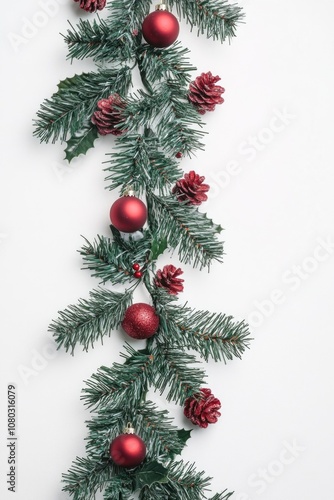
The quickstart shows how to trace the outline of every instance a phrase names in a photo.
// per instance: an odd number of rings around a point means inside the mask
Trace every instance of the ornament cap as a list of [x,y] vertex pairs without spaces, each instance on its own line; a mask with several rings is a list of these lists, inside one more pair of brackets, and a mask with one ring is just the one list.
[[124,192],[124,196],[131,196],[131,197],[135,196],[135,192],[132,186],[128,186],[125,190]]
[[125,435],[126,434],[135,434],[135,429],[133,428],[131,423],[129,421],[123,431]]
[[161,3],[157,5],[156,4],[155,9],[157,11],[168,11],[167,5],[165,3]]

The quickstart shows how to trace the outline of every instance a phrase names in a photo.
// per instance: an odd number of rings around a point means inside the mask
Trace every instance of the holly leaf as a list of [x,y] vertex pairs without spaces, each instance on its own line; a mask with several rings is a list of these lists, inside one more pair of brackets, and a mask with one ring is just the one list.
[[67,146],[65,150],[66,155],[65,157],[70,163],[72,159],[82,154],[86,154],[88,150],[94,146],[94,141],[98,138],[98,133],[96,128],[92,123],[83,127],[70,138],[67,142]]
[[168,242],[167,238],[163,237],[164,238],[159,238],[158,236],[153,239],[151,247],[151,253],[150,260],[154,260],[153,261],[157,260],[158,256],[162,254],[167,248],[168,246]]
[[155,483],[164,483],[168,482],[168,469],[159,463],[155,461],[151,461],[143,466],[143,467],[136,472],[134,479],[135,489],[140,489],[145,486],[149,486]]
[[188,440],[191,436],[191,430],[179,429],[177,432],[179,440],[183,443],[184,447],[185,446]]

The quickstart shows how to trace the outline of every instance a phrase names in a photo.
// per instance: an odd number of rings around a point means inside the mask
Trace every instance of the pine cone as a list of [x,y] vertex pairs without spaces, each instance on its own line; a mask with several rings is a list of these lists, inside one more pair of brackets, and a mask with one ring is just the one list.
[[115,127],[124,121],[120,108],[124,108],[125,107],[124,103],[119,95],[116,92],[106,99],[102,99],[98,101],[97,106],[99,110],[94,112],[92,117],[92,121],[96,126],[100,135],[104,135],[111,134],[117,136],[123,134],[125,131]]
[[220,401],[212,394],[210,389],[202,388],[199,393],[191,397],[186,399],[185,404],[184,411],[184,415],[191,420],[192,423],[199,426],[203,428],[207,428],[209,423],[216,423],[221,414],[219,411],[221,407]]
[[165,265],[162,270],[157,270],[156,277],[154,282],[157,287],[161,287],[168,291],[168,293],[173,295],[177,295],[178,293],[183,291],[183,284],[184,280],[177,277],[184,273],[180,268],[176,268],[175,266],[171,265]]
[[187,201],[193,205],[199,205],[203,202],[206,201],[208,197],[205,193],[210,189],[210,186],[206,184],[202,184],[206,177],[200,176],[193,171],[191,171],[187,174],[185,174],[183,178],[177,181],[171,193],[176,194],[179,201]]
[[97,10],[101,10],[105,7],[106,3],[106,0],[73,0],[77,2],[81,1],[80,2],[80,8],[88,12],[96,12]]
[[194,81],[190,83],[189,90],[188,98],[191,103],[195,106],[200,114],[205,114],[206,111],[214,111],[216,104],[221,104],[225,101],[220,95],[225,92],[224,88],[218,85],[215,85],[217,81],[222,79],[218,76],[213,76],[211,72],[206,72],[208,73],[203,73],[199,76]]

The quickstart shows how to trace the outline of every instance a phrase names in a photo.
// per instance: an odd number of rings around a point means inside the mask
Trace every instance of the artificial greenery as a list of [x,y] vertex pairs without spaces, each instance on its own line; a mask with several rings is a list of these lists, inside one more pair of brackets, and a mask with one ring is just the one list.
[[[148,220],[138,239],[134,234],[127,237],[111,225],[109,235],[97,235],[91,242],[85,237],[80,253],[83,259],[83,267],[99,280],[99,286],[90,292],[88,297],[62,311],[49,327],[58,345],[73,354],[76,347],[87,350],[119,328],[126,310],[133,302],[133,293],[138,286],[144,286],[161,322],[157,333],[146,341],[146,348],[136,350],[135,341],[125,345],[120,362],[101,367],[86,381],[81,399],[91,412],[91,419],[87,421],[86,458],[76,458],[67,473],[63,475],[64,489],[74,500],[93,500],[100,491],[105,500],[131,500],[137,493],[140,500],[228,500],[232,494],[225,490],[208,498],[210,478],[190,464],[178,459],[190,436],[191,431],[177,428],[166,411],[147,399],[149,390],[153,389],[182,407],[188,397],[194,396],[206,383],[206,376],[201,361],[225,361],[241,357],[250,342],[248,326],[226,314],[194,309],[185,304],[180,305],[177,297],[156,286],[155,279],[158,258],[165,251],[177,252],[179,261],[203,269],[223,260],[222,227],[211,220],[199,208],[177,200],[172,190],[174,183],[184,175],[175,154],[193,156],[198,149],[203,149],[204,130],[201,116],[187,98],[188,87],[195,69],[188,59],[189,51],[178,42],[165,49],[158,49],[143,43],[140,26],[151,9],[151,0],[114,0],[107,3],[109,14],[105,19],[80,20],[76,27],[71,24],[64,39],[68,46],[68,59],[90,58],[99,67],[94,71],[74,76],[59,83],[57,92],[43,102],[35,120],[34,136],[45,142],[66,141],[65,156],[69,162],[94,146],[99,134],[91,119],[99,100],[116,93],[123,99],[122,120],[117,126],[122,133],[113,142],[105,163],[107,190],[117,189],[121,195],[131,186],[147,203]],[[175,9],[177,15],[198,32],[221,42],[234,37],[237,24],[244,18],[241,9],[225,0],[169,0],[169,6]],[[147,456],[141,465],[133,469],[118,468],[110,459],[109,448],[111,441],[122,432],[126,422],[131,422],[147,445]],[[144,88],[131,93],[132,71],[137,65]],[[132,265],[135,261],[139,264],[143,275],[140,280],[133,276]],[[111,290],[114,285],[124,286],[124,292]]]

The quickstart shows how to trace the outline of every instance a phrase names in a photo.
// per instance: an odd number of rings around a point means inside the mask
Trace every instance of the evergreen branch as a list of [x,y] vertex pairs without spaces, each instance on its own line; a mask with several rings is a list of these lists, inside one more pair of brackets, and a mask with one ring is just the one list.
[[185,463],[182,461],[174,462],[170,465],[170,471],[168,477],[174,491],[179,495],[177,498],[191,499],[196,498],[200,498],[204,496],[204,492],[210,484],[211,478],[205,477],[203,471],[197,472],[193,464]]
[[159,136],[161,146],[167,153],[175,155],[178,151],[191,157],[196,150],[203,150],[204,146],[201,140],[205,134],[204,130],[200,130],[203,126],[202,116],[188,100],[188,89],[181,86],[179,82],[171,79],[166,82],[162,87],[163,91],[169,96],[169,105],[168,112],[159,121],[157,125],[157,132]]
[[93,276],[101,279],[103,283],[110,281],[114,284],[119,283],[131,282],[133,278],[132,266],[134,262],[140,263],[141,267],[146,263],[149,254],[152,242],[152,238],[148,230],[144,232],[144,237],[137,241],[130,238],[127,242],[119,236],[119,232],[114,229],[114,232],[118,235],[112,239],[98,235],[92,244],[85,238],[86,244],[81,248],[80,253],[83,257],[84,265],[83,269],[87,269],[91,271]]
[[205,491],[210,483],[210,478],[204,476],[204,472],[197,472],[193,464],[185,463],[182,461],[169,464],[168,483],[154,484],[149,488],[144,488],[139,495],[140,500],[199,500],[205,498]]
[[159,139],[159,147],[163,149],[166,153],[175,155],[178,152],[184,153],[190,156],[198,149],[204,149],[201,140],[205,132],[199,129],[203,124],[201,116],[192,104],[188,102],[187,97],[188,92],[180,82],[176,80],[169,80],[158,85],[153,95],[140,90],[127,98],[125,107],[122,111],[122,115],[123,121],[116,127],[130,134],[136,135],[140,129],[151,129],[156,131],[156,134]]
[[98,24],[95,19],[92,23],[88,20],[80,20],[76,28],[70,23],[71,28],[64,37],[69,49],[68,59],[82,59],[90,57],[96,62],[122,62],[134,59],[136,46],[135,37],[131,34],[129,25],[124,17],[107,24],[106,21],[100,19]]
[[205,374],[202,370],[191,365],[199,363],[194,356],[174,348],[170,348],[166,345],[159,342],[157,347],[157,351],[155,355],[155,372],[154,383],[155,387],[159,389],[161,394],[168,388],[168,392],[166,396],[167,401],[173,401],[182,405],[186,398],[199,391],[204,382]]
[[97,461],[90,458],[81,458],[77,457],[66,474],[63,474],[63,482],[67,484],[63,487],[63,491],[67,492],[71,496],[73,496],[73,500],[94,500],[97,492],[102,490],[105,485],[111,478],[112,470],[108,461]]
[[154,360],[154,356],[147,350],[142,350],[136,351],[127,345],[127,354],[120,355],[126,360],[123,364],[115,363],[110,368],[103,366],[85,383],[87,387],[83,389],[83,394],[81,398],[88,407],[99,408],[108,407],[110,411],[124,407],[134,407],[139,404],[143,395],[147,392],[149,383],[152,379],[152,367]]
[[100,99],[109,97],[113,93],[118,93],[125,96],[131,82],[131,71],[126,67],[118,70],[101,70],[96,73],[86,73],[69,78],[60,82],[58,86],[58,90],[50,99],[46,99],[37,113],[38,118],[35,122],[35,126],[34,135],[44,142],[55,141],[60,138],[62,141],[66,140],[68,134],[72,135],[77,134],[82,127],[86,126],[96,108],[97,103]]
[[124,432],[124,423],[129,420],[129,411],[124,407],[111,410],[108,406],[98,411],[96,415],[90,420],[86,422],[89,433],[86,445],[87,454],[93,459],[109,459],[109,452],[110,444],[113,439]]
[[151,131],[143,135],[127,134],[118,139],[116,145],[116,152],[112,154],[112,159],[108,162],[111,166],[105,169],[111,173],[105,179],[112,182],[108,187],[110,190],[118,187],[131,185],[136,193],[143,193],[148,187],[153,190],[158,189],[159,193],[164,193],[169,189],[171,184],[182,177],[182,173],[177,162],[173,159],[160,152],[158,148],[158,141],[156,135]]
[[142,438],[148,445],[148,452],[150,456],[172,457],[181,453],[189,437],[191,431],[179,430],[171,423],[172,419],[167,416],[169,412],[159,410],[154,403],[147,401],[145,405],[141,405],[136,411],[134,422],[135,427]]
[[178,252],[180,261],[186,263],[192,262],[194,267],[210,267],[212,260],[222,261],[223,251],[223,244],[218,240],[216,235],[223,229],[216,225],[196,208],[188,204],[182,203],[173,197],[159,197],[151,193],[148,198],[149,208],[149,219],[151,228],[167,238],[169,247],[174,249],[178,246]]
[[139,30],[144,18],[149,14],[151,7],[151,0],[114,0],[107,5],[107,7],[112,12],[108,19],[108,22],[115,20],[115,21],[119,21],[123,19],[127,22],[131,29],[132,30]]
[[[132,264],[128,254],[109,238],[103,236],[97,235],[97,238],[91,243],[85,238],[86,244],[81,248],[80,253],[83,257],[84,265],[83,269],[87,269],[92,271],[92,276],[100,278],[103,284],[110,280],[114,284],[119,283],[123,283],[131,280],[132,276],[129,271]],[[128,261],[125,264],[124,260]]]
[[86,351],[100,338],[102,341],[103,336],[107,335],[120,324],[124,316],[125,311],[132,301],[132,293],[128,291],[123,294],[100,288],[90,292],[90,300],[80,299],[78,305],[71,305],[64,310],[59,312],[59,318],[51,323],[48,330],[52,332],[59,347],[63,346],[67,352],[70,348],[72,355],[76,345],[81,344]]
[[185,349],[191,349],[195,350],[207,361],[211,358],[215,361],[224,361],[231,360],[235,357],[240,358],[249,345],[250,340],[248,326],[244,321],[236,322],[232,316],[228,316],[220,313],[212,313],[205,311],[191,311],[186,309],[182,310],[173,306],[169,306],[164,312],[167,317],[166,322],[168,326],[168,332],[165,332],[164,338],[167,343],[170,338],[171,345]]
[[218,40],[222,43],[227,39],[230,41],[236,34],[236,30],[237,24],[243,20],[244,16],[242,9],[235,4],[229,4],[228,0],[170,0],[169,4],[171,7],[175,6],[179,16],[184,18],[191,27],[198,26],[198,35],[206,33],[207,37],[214,40]]
[[227,490],[224,490],[224,491],[218,494],[216,494],[208,500],[228,500],[233,494],[233,492],[227,492]]
[[182,47],[181,42],[177,42],[170,47],[165,49],[156,48],[149,45],[145,44],[139,46],[137,52],[138,63],[141,75],[152,85],[164,79],[170,80],[171,79],[176,80],[179,84],[183,86],[189,83],[191,78],[189,72],[197,70],[189,63],[189,59],[185,56],[191,51]]
[[124,474],[122,475],[114,476],[109,480],[106,488],[104,494],[104,500],[130,500],[133,498],[132,493],[133,493],[132,480]]

